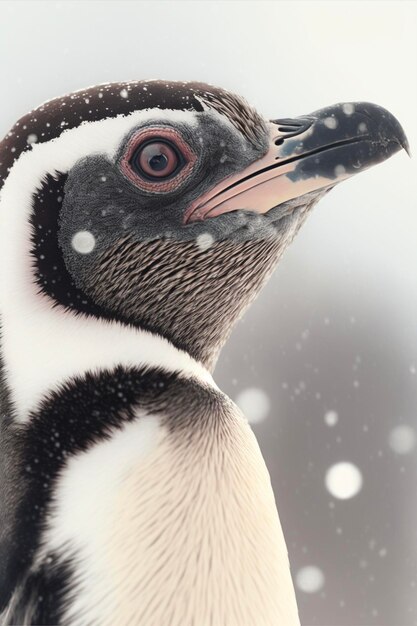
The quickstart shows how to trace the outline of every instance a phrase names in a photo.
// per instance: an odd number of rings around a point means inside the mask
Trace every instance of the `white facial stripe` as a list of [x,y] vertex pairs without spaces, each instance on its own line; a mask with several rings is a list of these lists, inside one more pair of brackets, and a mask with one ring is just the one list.
[[149,120],[171,121],[177,123],[184,123],[194,128],[197,123],[196,112],[153,108],[134,112],[126,116],[122,115],[94,122],[84,121],[78,127],[66,130],[58,137],[47,142],[32,144],[31,150],[22,153],[11,169],[6,181],[10,187],[10,181],[17,177],[20,182],[24,181],[23,187],[29,188],[30,194],[38,187],[43,175],[56,171],[67,172],[81,158],[98,153],[105,154],[113,158],[123,138],[131,129]]
[[57,171],[66,172],[81,158],[96,153],[103,153],[113,158],[123,137],[134,127],[147,119],[169,119],[195,125],[195,113],[152,109],[95,122],[85,122],[80,127],[64,131],[60,137],[42,144],[35,144],[15,162],[0,194],[0,307],[2,331],[1,344],[6,377],[17,411],[18,421],[26,421],[28,411],[35,409],[44,394],[69,378],[86,372],[117,366],[159,366],[169,371],[180,371],[214,385],[211,376],[203,366],[162,337],[115,322],[100,320],[66,311],[60,306],[53,307],[52,299],[40,293],[33,276],[29,221],[32,208],[32,195],[40,186],[46,175]]

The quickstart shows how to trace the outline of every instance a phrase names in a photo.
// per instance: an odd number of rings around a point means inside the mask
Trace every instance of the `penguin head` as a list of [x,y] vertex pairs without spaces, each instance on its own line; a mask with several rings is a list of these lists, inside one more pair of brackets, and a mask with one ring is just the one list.
[[21,246],[21,255],[30,257],[32,277],[44,304],[77,314],[113,320],[160,334],[211,368],[235,321],[262,286],[315,203],[337,183],[407,147],[405,135],[397,120],[386,109],[367,103],[338,104],[295,119],[266,120],[240,97],[207,84],[154,81],[105,84],[49,101],[17,122],[0,146],[3,195],[25,206],[25,218],[10,214],[0,216],[8,246]]

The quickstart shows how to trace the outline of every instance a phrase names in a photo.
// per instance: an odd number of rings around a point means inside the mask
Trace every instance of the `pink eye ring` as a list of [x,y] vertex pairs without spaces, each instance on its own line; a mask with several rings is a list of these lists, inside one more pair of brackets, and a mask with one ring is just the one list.
[[190,175],[196,160],[196,156],[188,144],[175,129],[165,127],[149,127],[137,133],[132,137],[122,158],[120,164],[122,171],[136,186],[144,190],[164,193],[174,190]]

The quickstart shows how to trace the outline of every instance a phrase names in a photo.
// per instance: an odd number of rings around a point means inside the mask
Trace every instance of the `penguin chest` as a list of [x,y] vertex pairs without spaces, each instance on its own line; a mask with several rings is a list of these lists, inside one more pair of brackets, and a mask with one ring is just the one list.
[[285,545],[268,474],[255,438],[250,428],[240,415],[230,414],[208,425],[196,425],[193,430],[169,428],[162,418],[145,416],[129,424],[110,439],[71,460],[60,477],[45,542],[47,549],[71,555],[74,569],[74,590],[68,597],[64,623],[74,626],[85,626],[91,623],[107,626],[271,626],[291,626],[299,624]]

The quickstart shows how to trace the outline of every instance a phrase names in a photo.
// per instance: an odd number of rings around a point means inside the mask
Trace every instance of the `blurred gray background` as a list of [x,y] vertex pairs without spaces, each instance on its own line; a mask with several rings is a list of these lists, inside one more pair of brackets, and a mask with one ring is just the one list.
[[[417,461],[417,222],[416,165],[403,152],[387,162],[342,184],[322,200],[279,266],[270,283],[236,329],[219,362],[215,376],[219,385],[244,408],[255,430],[270,470],[289,552],[303,626],[409,626],[417,624],[417,514],[416,495]],[[366,100],[386,106],[400,119],[409,137],[412,149],[417,147],[417,5],[412,2],[252,2],[158,1],[146,2],[0,2],[0,30],[1,132],[2,136],[20,115],[46,99],[92,84],[114,80],[150,78],[193,79],[210,82],[239,92],[270,118],[298,116],[339,101]]]

